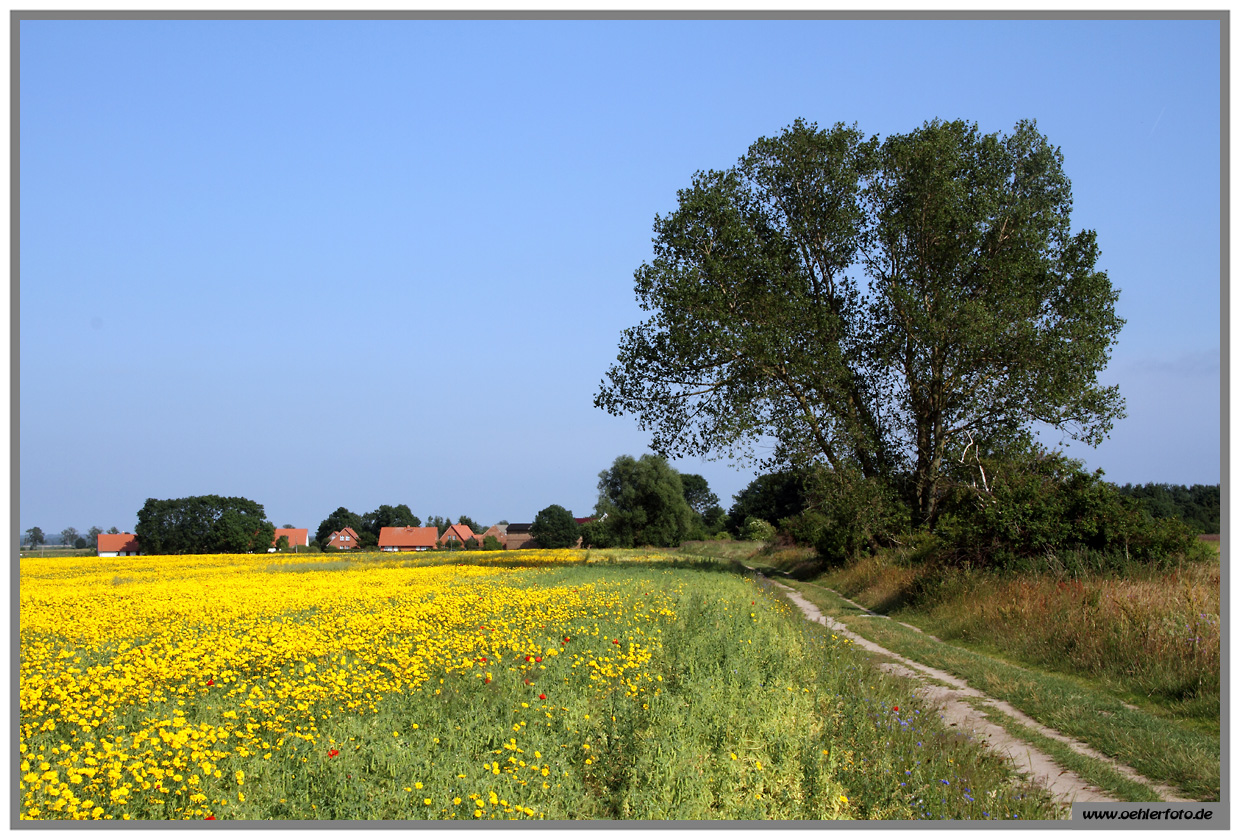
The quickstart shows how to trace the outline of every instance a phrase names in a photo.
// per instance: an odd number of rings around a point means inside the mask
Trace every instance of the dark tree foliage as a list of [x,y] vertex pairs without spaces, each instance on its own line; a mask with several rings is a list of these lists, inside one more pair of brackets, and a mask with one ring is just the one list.
[[1156,565],[1181,556],[1191,556],[1200,547],[1191,531],[1176,518],[1155,520],[1142,510],[1139,501],[1103,479],[1103,471],[1085,472],[1080,461],[1069,459],[1060,453],[1031,448],[1014,453],[984,454],[975,459],[978,479],[971,485],[958,482],[943,503],[945,508],[934,532],[940,539],[939,557],[984,566],[1054,566],[1059,554],[1087,551]]
[[491,551],[501,550],[503,547],[498,538],[493,535],[486,535],[482,542],[482,550]]
[[275,526],[265,519],[263,505],[245,498],[207,495],[167,500],[148,499],[138,514],[138,524],[134,530],[143,554],[242,553],[267,550],[273,543]]
[[1122,494],[1137,499],[1148,514],[1157,519],[1179,519],[1197,534],[1219,534],[1221,527],[1221,485],[1195,485],[1191,486],[1149,483],[1142,485],[1125,484],[1118,489]]
[[604,548],[615,547],[612,536],[607,526],[606,520],[593,519],[582,524],[580,529],[583,547],[588,548]]
[[537,514],[531,526],[531,535],[539,547],[551,549],[567,548],[575,546],[580,534],[580,527],[573,517],[571,512],[561,506],[553,504],[542,510]]
[[25,540],[28,545],[32,547],[36,547],[45,544],[45,535],[41,528],[37,527],[32,527],[25,532]]
[[[421,521],[407,505],[381,505],[374,511],[361,515],[361,528],[375,536],[375,544],[377,544],[377,536],[383,527],[417,527],[421,525]],[[359,531],[359,539],[363,536]]]
[[752,517],[777,525],[780,521],[801,513],[807,506],[807,474],[801,470],[786,470],[757,476],[750,484],[734,497],[734,503],[728,514],[729,528],[734,536],[739,537],[745,521]]
[[282,552],[287,551],[290,547],[290,541],[288,535],[281,535],[276,541],[275,547],[278,552]]
[[98,536],[104,531],[96,526],[92,526],[88,532],[88,539],[90,547],[97,549],[98,545]]
[[452,523],[448,518],[440,516],[428,516],[425,522],[425,526],[429,527],[433,526],[437,528],[438,534],[441,538]]
[[623,332],[618,357],[596,395],[595,404],[615,415],[635,414],[658,454],[753,457],[754,447],[772,436],[778,443],[766,466],[821,464],[848,486],[868,487],[874,479],[894,484],[899,475],[919,522],[934,523],[938,502],[953,485],[945,466],[975,442],[997,445],[1027,438],[1036,421],[1096,446],[1123,412],[1118,390],[1097,384],[1123,321],[1114,315],[1117,294],[1097,263],[1095,233],[1070,231],[1071,190],[1059,153],[1030,121],[1018,123],[1010,135],[982,135],[973,123],[935,121],[880,142],[842,124],[825,131],[799,120],[777,137],[759,139],[733,169],[697,173],[670,215],[656,217],[654,258],[635,272],[637,300],[651,319]]
[[485,529],[474,520],[468,516],[462,515],[457,520],[457,524],[465,525],[474,533],[482,533]]
[[610,547],[658,546],[670,547],[679,545],[686,537],[692,523],[693,513],[685,499],[679,474],[661,456],[647,454],[638,459],[625,455],[618,457],[610,468],[599,474],[599,497],[595,513],[598,518],[606,515],[604,526]]
[[710,491],[707,480],[703,476],[696,474],[687,474],[681,473],[680,476],[683,490],[686,501],[692,510],[700,516],[704,516],[714,506],[718,505],[719,499],[717,495]]
[[74,548],[79,549],[84,549],[88,547],[89,541],[84,537],[79,536],[74,542]]
[[[322,522],[317,530],[315,538],[321,546],[325,546],[331,534],[347,527],[352,529],[358,534],[359,540],[363,540],[362,531],[368,531],[364,524],[362,517],[343,507],[339,507]],[[373,533],[369,534],[377,540]]]

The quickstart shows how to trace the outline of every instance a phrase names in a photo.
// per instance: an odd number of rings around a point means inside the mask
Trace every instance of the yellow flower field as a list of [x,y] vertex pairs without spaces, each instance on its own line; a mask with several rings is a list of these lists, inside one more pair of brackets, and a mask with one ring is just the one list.
[[[567,655],[599,688],[620,683],[633,695],[654,681],[640,671],[657,642],[659,617],[671,614],[666,598],[657,596],[639,606],[602,586],[527,587],[525,571],[460,565],[409,567],[395,560],[365,565],[240,555],[23,560],[21,586],[21,763],[22,817],[124,818],[139,800],[186,817],[203,817],[224,797],[245,795],[243,778],[224,772],[233,758],[275,754],[295,741],[317,743],[324,717],[373,711],[384,696],[411,691],[451,673],[466,673],[487,684],[499,670],[537,671],[551,658]],[[584,653],[598,644],[600,616],[625,622],[632,630],[603,654]],[[580,559],[576,552],[539,552],[542,564]],[[571,627],[580,641],[573,645],[551,628]]]
[[258,555],[22,559],[20,575],[20,819],[233,820],[653,819],[1032,818],[1050,811],[1000,764],[936,730],[936,716],[919,712],[906,688],[871,669],[846,642],[807,622],[760,581],[712,561],[662,554],[532,551],[359,557]]

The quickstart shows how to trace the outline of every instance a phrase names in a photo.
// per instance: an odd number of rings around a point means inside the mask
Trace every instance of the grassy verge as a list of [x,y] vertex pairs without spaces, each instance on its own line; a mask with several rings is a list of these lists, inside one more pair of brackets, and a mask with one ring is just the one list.
[[[838,610],[841,600],[817,585],[793,582],[800,591],[829,614],[835,614],[852,631],[906,657],[956,675],[987,695],[1006,701],[1043,724],[1082,741],[1156,781],[1177,787],[1193,798],[1218,801],[1220,755],[1218,739],[1140,710],[1133,710],[1109,693],[1091,686],[1086,681],[1029,670],[975,651],[950,646],[892,621],[870,618],[841,615]],[[1119,793],[1102,777],[1095,774],[1085,777],[1093,783]]]
[[1026,726],[988,704],[974,698],[972,704],[1014,736],[1032,745],[1049,756],[1061,766],[1090,782],[1102,790],[1110,793],[1127,802],[1158,802],[1163,798],[1153,789],[1126,776],[1104,762],[1077,752],[1061,742]]

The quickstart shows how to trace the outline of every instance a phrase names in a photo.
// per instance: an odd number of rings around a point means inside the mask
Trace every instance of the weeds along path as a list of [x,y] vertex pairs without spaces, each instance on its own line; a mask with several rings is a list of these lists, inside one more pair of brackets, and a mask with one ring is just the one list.
[[771,579],[809,620],[823,624],[865,650],[895,661],[879,664],[885,670],[921,682],[920,694],[940,706],[941,714],[946,723],[978,738],[992,750],[1007,757],[1022,771],[1062,802],[1114,802],[1119,801],[1064,767],[1033,745],[1015,737],[988,717],[978,706],[990,707],[1043,736],[1059,742],[1080,754],[1107,764],[1120,774],[1155,791],[1168,802],[1188,802],[1178,792],[1153,782],[1082,743],[1044,726],[1007,703],[985,695],[949,673],[909,659],[851,632],[845,625],[823,614],[819,608],[794,589]]

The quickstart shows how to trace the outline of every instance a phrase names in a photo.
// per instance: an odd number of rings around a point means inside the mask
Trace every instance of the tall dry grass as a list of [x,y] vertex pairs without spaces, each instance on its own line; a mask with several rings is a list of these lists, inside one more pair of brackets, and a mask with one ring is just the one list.
[[897,565],[891,558],[871,557],[827,576],[840,591],[865,605],[916,623],[943,639],[976,643],[1028,664],[1095,679],[1114,691],[1148,700],[1174,714],[1209,722],[1218,720],[1221,658],[1220,607],[1220,565],[1216,562],[1185,563],[1169,570],[1131,569],[1124,575],[1011,574]]

